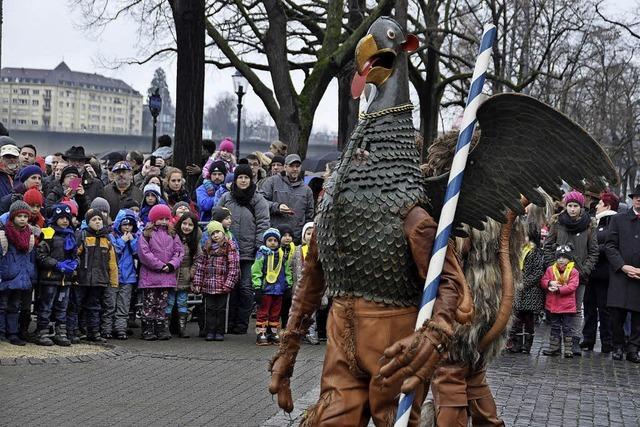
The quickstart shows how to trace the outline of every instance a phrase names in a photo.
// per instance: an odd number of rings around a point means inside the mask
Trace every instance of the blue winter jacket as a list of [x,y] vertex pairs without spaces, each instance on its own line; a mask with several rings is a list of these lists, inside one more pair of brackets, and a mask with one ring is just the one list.
[[15,246],[9,243],[7,253],[0,258],[0,291],[9,290],[27,290],[32,288],[32,285],[37,279],[35,264],[35,248],[31,248],[30,252],[20,252],[16,250]]
[[[109,236],[115,251],[117,259],[119,276],[119,284],[126,285],[137,284],[138,280],[134,258],[137,253],[138,240],[139,236],[138,223],[138,218],[135,212],[129,209],[121,209],[116,216],[113,226],[113,231]],[[134,238],[126,243],[122,238],[122,234],[120,227],[123,219],[130,218],[134,222],[133,230]]]
[[219,199],[218,192],[225,185],[212,183],[215,189],[214,194],[210,196],[207,191],[204,184],[197,187],[196,192],[197,203],[200,217],[200,221],[207,222],[211,220],[211,210],[216,204]]

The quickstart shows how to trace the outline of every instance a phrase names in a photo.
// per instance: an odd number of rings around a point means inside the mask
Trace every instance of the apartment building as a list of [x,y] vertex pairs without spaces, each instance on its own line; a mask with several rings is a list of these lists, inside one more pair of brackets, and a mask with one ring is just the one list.
[[0,73],[0,120],[9,129],[108,134],[133,135],[141,135],[142,126],[143,96],[121,80],[101,76],[103,75],[72,71],[64,61],[52,70],[17,68],[3,68]]

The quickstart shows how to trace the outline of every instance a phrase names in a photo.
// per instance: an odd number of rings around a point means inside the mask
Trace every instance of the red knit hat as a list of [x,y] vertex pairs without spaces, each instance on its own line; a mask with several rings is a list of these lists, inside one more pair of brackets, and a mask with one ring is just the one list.
[[153,206],[149,212],[148,216],[151,223],[154,223],[159,220],[164,218],[169,219],[171,218],[171,209],[166,205],[162,204],[158,204]]
[[24,202],[31,206],[38,205],[43,206],[44,202],[42,193],[36,188],[31,188],[24,193],[23,198]]
[[582,207],[584,207],[585,200],[583,194],[579,192],[574,190],[565,194],[563,200],[565,204],[565,206],[569,203],[573,202],[578,204]]

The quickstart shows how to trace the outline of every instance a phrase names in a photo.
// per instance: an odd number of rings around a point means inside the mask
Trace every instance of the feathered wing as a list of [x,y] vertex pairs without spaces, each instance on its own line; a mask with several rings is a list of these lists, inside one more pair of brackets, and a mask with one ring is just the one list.
[[[481,105],[477,113],[481,134],[478,144],[470,151],[454,221],[454,229],[460,234],[460,225],[464,223],[478,229],[483,229],[482,221],[492,218],[500,222],[505,222],[504,213],[507,207],[521,214],[520,196],[524,195],[531,202],[542,206],[545,202],[543,197],[536,189],[540,187],[549,194],[558,198],[562,196],[560,188],[563,180],[573,187],[582,187],[585,180],[596,187],[617,182],[617,174],[608,156],[596,141],[583,129],[563,114],[534,98],[522,94],[506,93],[490,97]],[[439,176],[427,178],[426,185],[433,209],[433,217],[439,218],[448,177],[448,172]]]

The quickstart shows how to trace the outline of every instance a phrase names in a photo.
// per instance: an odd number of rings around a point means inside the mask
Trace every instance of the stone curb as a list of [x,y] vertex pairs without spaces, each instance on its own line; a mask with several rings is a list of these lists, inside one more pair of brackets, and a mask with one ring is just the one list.
[[0,358],[0,367],[9,366],[34,365],[42,365],[81,363],[116,358],[130,353],[129,349],[109,344],[90,344],[90,345],[107,349],[108,350],[90,354],[66,356],[55,356],[43,358],[24,356],[26,357],[18,357]]

